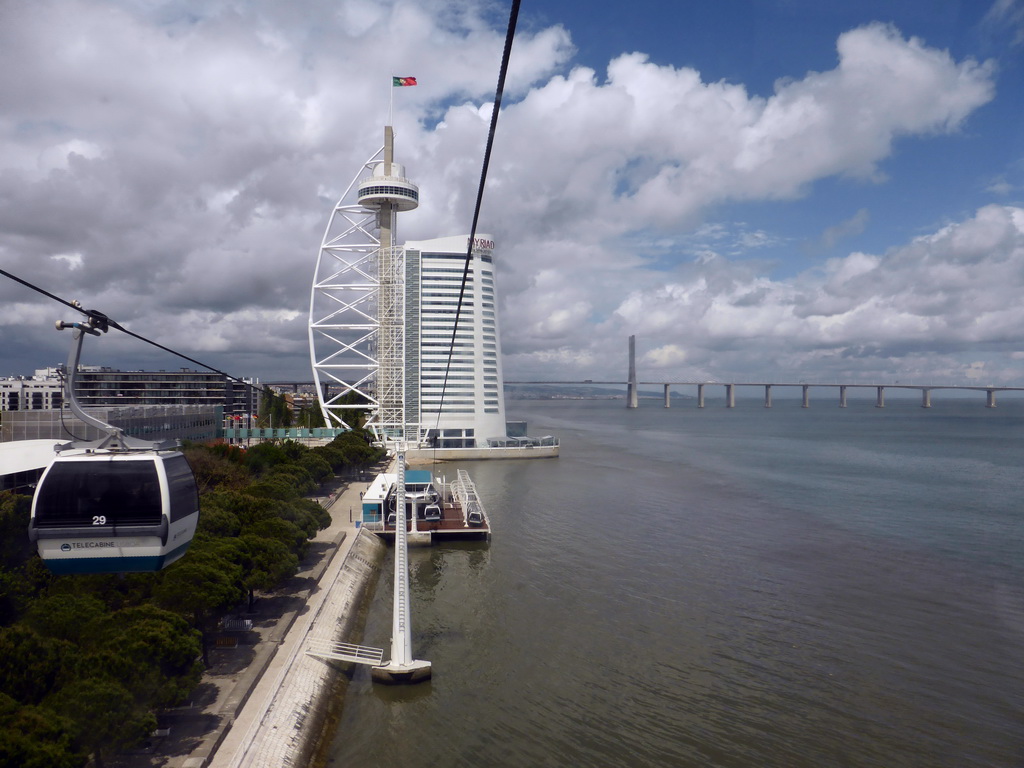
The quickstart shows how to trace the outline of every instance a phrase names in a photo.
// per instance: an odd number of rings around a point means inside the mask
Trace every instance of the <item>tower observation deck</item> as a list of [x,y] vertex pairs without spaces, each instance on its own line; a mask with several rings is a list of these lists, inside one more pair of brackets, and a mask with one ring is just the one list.
[[404,177],[404,166],[391,162],[390,172],[386,167],[387,163],[382,162],[371,165],[372,175],[361,180],[358,187],[358,203],[369,209],[379,210],[385,205],[390,205],[393,212],[402,212],[415,209],[419,202],[419,191],[417,186]]

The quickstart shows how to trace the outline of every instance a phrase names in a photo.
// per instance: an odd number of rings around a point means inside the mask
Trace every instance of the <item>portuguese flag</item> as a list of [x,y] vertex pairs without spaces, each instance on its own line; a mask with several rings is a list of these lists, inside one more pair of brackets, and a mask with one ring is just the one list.
[[415,77],[393,77],[393,87],[412,86],[416,86],[417,82]]

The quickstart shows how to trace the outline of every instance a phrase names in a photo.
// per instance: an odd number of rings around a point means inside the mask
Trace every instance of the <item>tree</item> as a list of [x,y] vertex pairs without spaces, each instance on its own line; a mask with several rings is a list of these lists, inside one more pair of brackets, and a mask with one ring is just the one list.
[[308,453],[310,449],[306,446],[294,440],[283,440],[278,445],[287,457],[289,462],[294,462]]
[[339,449],[328,446],[319,446],[311,450],[311,454],[324,460],[331,468],[334,473],[340,473],[346,466],[347,460],[344,452]]
[[287,453],[280,445],[270,442],[263,442],[249,448],[246,453],[246,465],[252,473],[259,475],[274,466],[288,462],[289,458]]
[[245,594],[242,587],[243,571],[241,567],[214,553],[198,549],[163,572],[163,577],[155,592],[155,597],[160,605],[187,618],[193,627],[201,632],[203,664],[209,668],[209,633],[221,613],[240,602]]
[[244,486],[250,479],[243,463],[244,459],[237,450],[238,458],[221,451],[214,450],[214,446],[191,446],[184,449],[184,454],[193,471],[200,494],[219,488],[236,488]]
[[23,572],[21,569],[15,572],[0,570],[0,626],[6,626],[12,624],[23,612],[26,606],[30,603],[32,592]]
[[94,650],[79,666],[83,668],[91,664],[101,669],[126,687],[137,700],[150,707],[163,708],[180,704],[197,685],[201,675],[202,636],[200,632],[190,627],[187,621],[180,616],[152,605],[143,605],[122,610],[90,625],[90,644]]
[[289,478],[283,478],[279,476],[269,476],[251,484],[246,490],[246,494],[259,498],[281,500],[285,501],[299,498],[300,492]]
[[297,463],[290,462],[275,467],[265,474],[265,479],[286,479],[292,485],[299,495],[306,495],[316,490],[317,484],[310,473]]
[[38,704],[53,691],[59,689],[68,677],[78,652],[71,643],[44,636],[21,624],[0,630],[0,691],[25,704]]
[[20,568],[32,555],[34,548],[27,536],[30,518],[32,497],[7,492],[0,492],[0,567],[12,570]]
[[240,538],[249,551],[252,562],[252,566],[244,581],[248,590],[249,610],[254,606],[255,590],[269,590],[278,586],[297,572],[299,559],[282,541],[249,533]]
[[242,525],[241,521],[237,515],[231,511],[208,504],[205,504],[197,526],[197,535],[206,533],[214,537],[235,537],[240,533]]
[[292,412],[287,400],[284,396],[276,393],[269,387],[265,387],[261,399],[258,422],[261,427],[273,426],[282,428],[292,426]]
[[333,474],[331,467],[327,460],[321,456],[310,453],[298,459],[298,465],[307,471],[316,483],[321,483]]
[[73,735],[76,741],[86,747],[92,754],[97,768],[104,768],[103,755],[106,749],[112,750],[139,742],[156,727],[156,720],[152,713],[139,707],[129,691],[121,684],[107,677],[78,678],[60,690],[52,697],[50,704],[55,711],[71,722]]
[[71,734],[72,726],[70,721],[49,710],[39,707],[22,705],[11,697],[0,693],[0,765],[21,768],[81,768],[87,756],[75,748]]
[[59,593],[41,598],[34,603],[26,615],[25,623],[42,635],[79,644],[83,643],[83,634],[88,626],[97,618],[106,618],[108,610],[103,601],[92,595],[61,594]]
[[296,421],[298,426],[309,428],[320,428],[326,426],[322,411],[318,405],[310,407],[303,407],[299,409]]

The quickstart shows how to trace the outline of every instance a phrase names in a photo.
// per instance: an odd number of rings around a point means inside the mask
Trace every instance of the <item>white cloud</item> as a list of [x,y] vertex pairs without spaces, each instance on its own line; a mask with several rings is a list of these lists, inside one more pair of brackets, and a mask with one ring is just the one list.
[[[607,330],[620,340],[633,333],[654,349],[643,357],[661,368],[666,364],[662,350],[676,347],[686,352],[686,364],[735,375],[769,365],[786,373],[785,366],[804,365],[821,381],[840,374],[863,378],[878,374],[882,358],[890,370],[893,358],[912,357],[916,351],[948,352],[983,347],[1013,359],[1024,343],[1018,329],[1024,326],[1024,308],[1017,299],[1024,289],[1024,209],[994,205],[981,208],[972,218],[950,225],[881,256],[859,253],[829,260],[823,269],[810,270],[790,280],[773,281],[717,258],[683,268],[665,285],[631,292],[615,310],[616,322]],[[1018,376],[1013,369],[1003,369],[1002,377]],[[689,369],[684,365],[676,368],[683,379]],[[852,358],[859,358],[855,369],[848,365]]]
[[[11,7],[0,30],[0,104],[0,249],[8,269],[66,297],[76,297],[172,347],[213,353],[223,368],[237,355],[273,352],[246,375],[309,370],[303,323],[315,255],[333,199],[379,145],[389,99],[394,98],[398,158],[421,188],[422,207],[400,221],[402,238],[426,238],[468,230],[504,31],[490,23],[487,6],[468,0],[308,2],[304,14],[275,1],[160,4],[40,0]],[[696,69],[656,65],[641,53],[618,56],[603,73],[570,65],[574,47],[565,28],[522,28],[515,45],[481,221],[498,241],[499,287],[507,370],[534,376],[557,365],[595,375],[621,355],[626,334],[639,333],[655,365],[740,370],[823,354],[828,365],[842,365],[843,356],[922,345],[1009,343],[1018,319],[1009,291],[1020,288],[1014,268],[1020,233],[1019,210],[996,206],[886,254],[852,254],[788,281],[771,280],[760,266],[728,260],[737,249],[781,244],[759,227],[707,228],[705,215],[722,202],[793,199],[822,179],[837,175],[877,181],[898,138],[955,131],[995,93],[992,64],[961,60],[876,23],[840,35],[835,68],[779,82],[770,97],[752,96],[741,83],[705,82]],[[865,213],[825,233],[833,241],[867,223]],[[37,355],[64,345],[31,328]],[[418,87],[391,90],[392,74],[417,76]],[[0,300],[23,300],[23,288],[0,284]],[[24,316],[4,320],[23,330]]]
[[657,368],[677,366],[687,360],[687,356],[685,350],[674,344],[668,344],[658,348],[648,351],[643,357],[643,362]]
[[982,22],[982,28],[992,36],[1008,32],[1012,35],[1014,44],[1024,43],[1024,4],[1019,0],[994,0]]
[[72,270],[80,270],[83,266],[83,260],[82,253],[74,253],[56,254],[50,257],[55,261],[64,263]]

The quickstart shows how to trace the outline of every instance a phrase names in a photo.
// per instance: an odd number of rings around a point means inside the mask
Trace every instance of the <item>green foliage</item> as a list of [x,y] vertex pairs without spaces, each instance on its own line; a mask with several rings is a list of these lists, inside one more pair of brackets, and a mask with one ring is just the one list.
[[43,597],[33,604],[25,618],[25,624],[36,631],[41,635],[80,644],[82,640],[82,636],[88,624],[98,618],[105,618],[108,612],[106,604],[95,596],[57,593]]
[[293,522],[280,518],[268,518],[255,523],[248,528],[247,532],[255,536],[278,541],[292,551],[300,556],[304,555],[307,544],[307,533]]
[[185,448],[184,453],[193,471],[200,494],[220,488],[238,488],[249,482],[249,474],[245,467],[245,456],[241,451],[232,446],[221,445],[208,446],[196,445]]
[[237,537],[241,531],[242,523],[238,516],[231,511],[211,505],[205,504],[197,526],[197,534],[208,534],[215,537]]
[[286,501],[300,498],[300,492],[289,480],[278,477],[269,477],[253,483],[246,489],[247,494],[259,498]]
[[21,624],[0,630],[0,691],[23,703],[37,704],[53,691],[58,689],[70,677],[69,672],[77,658],[77,651],[71,643],[54,638],[46,637]]
[[161,582],[156,588],[154,596],[160,606],[188,618],[192,626],[201,633],[203,665],[209,667],[208,636],[218,616],[241,601],[245,596],[243,567],[233,562],[211,548],[194,547],[187,557],[180,560],[165,571]]
[[202,498],[200,520],[206,513],[207,508],[223,510],[236,516],[244,526],[255,520],[275,516],[278,503],[271,499],[253,495],[247,491],[219,491],[208,495]]
[[89,640],[94,652],[84,658],[80,666],[83,670],[89,668],[102,670],[125,685],[137,700],[156,707],[176,706],[186,700],[191,690],[198,684],[202,670],[199,658],[202,651],[202,634],[192,628],[181,616],[148,604],[126,609],[92,623],[89,628]]
[[102,755],[105,750],[111,750],[137,743],[146,737],[156,726],[156,720],[152,713],[139,706],[129,691],[117,681],[103,677],[77,678],[57,692],[48,703],[58,714],[70,721],[72,735],[78,743],[83,745],[94,755],[97,765],[102,765]]
[[168,568],[154,594],[158,604],[169,610],[192,618],[192,626],[203,631],[206,627],[206,623],[215,612],[231,607],[240,601],[243,595],[239,586],[242,582],[243,568],[213,551],[198,550]]
[[298,556],[282,541],[261,536],[256,533],[250,533],[240,538],[248,550],[253,564],[246,577],[246,585],[250,591],[271,589],[296,574],[299,562]]
[[73,727],[71,722],[50,710],[35,706],[23,705],[8,695],[0,693],[0,765],[22,768],[82,768],[87,756],[75,748],[71,734]]
[[16,620],[30,603],[32,592],[30,584],[21,568],[16,571],[8,571],[0,570],[0,626],[8,626]]
[[278,444],[287,457],[289,462],[294,462],[309,452],[308,447],[294,440],[284,440]]
[[11,570],[19,568],[26,563],[33,553],[33,548],[27,537],[32,501],[31,497],[3,491],[0,495],[0,567]]
[[306,470],[316,483],[321,483],[333,474],[331,466],[325,458],[311,453],[307,453],[297,461],[298,466]]
[[317,483],[309,472],[297,463],[289,462],[289,463],[276,466],[265,475],[265,480],[274,480],[281,479],[287,482],[297,491],[300,496],[312,493],[316,490]]
[[289,459],[287,453],[280,445],[270,442],[264,442],[249,448],[246,452],[246,465],[252,473],[259,475],[275,465],[286,463]]
[[290,427],[292,423],[292,412],[288,402],[284,396],[276,393],[268,387],[264,387],[261,399],[258,422],[260,427]]
[[263,443],[244,450],[224,445],[189,445],[184,449],[201,490],[199,527],[187,557],[158,573],[53,576],[35,554],[26,534],[32,498],[0,493],[0,682],[0,765],[80,768],[91,751],[96,766],[102,765],[103,752],[136,742],[156,726],[151,711],[183,702],[198,683],[204,663],[208,661],[209,635],[221,616],[261,590],[276,589],[294,575],[313,535],[330,524],[330,515],[315,502],[303,497],[338,471],[380,459],[381,452],[370,445],[367,434],[353,430],[323,448],[310,449],[298,442]]
[[322,412],[318,406],[306,408],[300,408],[296,417],[297,426],[308,428],[316,428],[325,427],[326,425]]
[[346,466],[346,455],[340,450],[329,446],[321,446],[311,449],[311,454],[315,457],[320,458],[326,462],[335,473],[343,471]]

